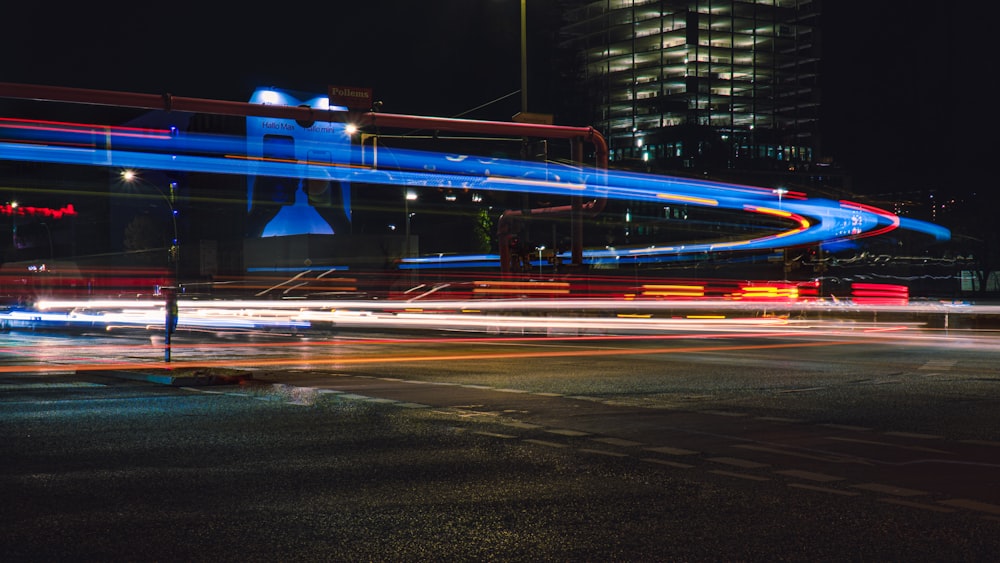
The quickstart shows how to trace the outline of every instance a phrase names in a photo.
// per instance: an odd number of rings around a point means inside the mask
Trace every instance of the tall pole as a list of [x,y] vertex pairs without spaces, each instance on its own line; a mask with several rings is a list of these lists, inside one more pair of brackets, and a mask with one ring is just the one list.
[[[154,183],[143,184],[152,188],[166,203],[170,216],[173,232],[171,244],[167,251],[167,258],[168,272],[172,273],[172,285],[167,287],[160,287],[165,299],[164,342],[164,363],[171,363],[171,336],[176,328],[178,320],[178,310],[177,299],[180,288],[179,279],[179,241],[177,223],[177,214],[175,205],[177,182],[169,182],[169,197]],[[128,184],[139,183],[139,177],[135,171],[130,169],[123,169],[120,174],[122,180]]]
[[520,39],[521,61],[521,109],[522,113],[527,113],[527,44],[526,21],[526,0],[520,0]]
[[172,335],[176,328],[178,320],[178,294],[180,290],[179,277],[180,264],[177,223],[177,214],[175,204],[176,190],[177,186],[176,182],[169,182],[169,196],[166,200],[171,217],[173,229],[173,236],[172,243],[168,251],[168,264],[173,263],[173,280],[172,287],[167,290],[165,308],[165,338],[164,361],[168,363],[171,362]]

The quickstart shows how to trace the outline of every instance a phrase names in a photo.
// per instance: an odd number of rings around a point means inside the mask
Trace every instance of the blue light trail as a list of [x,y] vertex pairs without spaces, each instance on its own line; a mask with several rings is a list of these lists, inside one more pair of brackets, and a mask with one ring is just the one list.
[[[278,177],[402,186],[416,188],[458,187],[484,191],[512,192],[681,204],[761,214],[787,222],[788,229],[742,240],[583,250],[584,263],[616,262],[624,264],[675,259],[682,255],[738,250],[762,250],[819,244],[879,235],[898,228],[928,234],[938,240],[949,240],[950,232],[941,226],[901,217],[887,211],[854,202],[786,196],[771,189],[683,178],[598,169],[585,166],[573,167],[495,158],[391,149],[392,168],[361,167],[363,147],[355,145],[340,153],[349,160],[330,164],[247,156],[245,139],[237,137],[45,122],[0,121],[0,159],[111,167]],[[406,258],[400,267],[450,267],[499,263],[499,255],[432,257]]]

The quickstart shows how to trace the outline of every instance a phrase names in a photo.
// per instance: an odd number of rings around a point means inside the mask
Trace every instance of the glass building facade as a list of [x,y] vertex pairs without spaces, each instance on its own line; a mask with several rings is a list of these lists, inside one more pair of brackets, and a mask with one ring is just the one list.
[[608,138],[612,163],[643,162],[665,169],[751,169],[805,172],[819,157],[819,0],[599,0],[570,2],[563,34],[565,45],[578,57],[580,91],[590,122]]

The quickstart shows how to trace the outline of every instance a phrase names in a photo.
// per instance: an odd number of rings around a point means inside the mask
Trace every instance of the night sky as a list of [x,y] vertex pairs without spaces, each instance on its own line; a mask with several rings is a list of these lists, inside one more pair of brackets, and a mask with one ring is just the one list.
[[[239,8],[223,9],[208,3],[130,3],[98,11],[81,2],[56,8],[40,2],[5,7],[0,81],[102,89],[243,101],[260,85],[325,93],[327,85],[370,86],[386,112],[506,120],[521,107],[517,94],[470,114],[466,112],[520,89],[519,4],[517,0],[372,0],[305,4],[239,4]],[[986,35],[966,26],[985,28],[985,20],[960,21],[958,14],[898,12],[899,3],[840,0],[825,3],[823,87],[825,154],[855,173],[854,187],[862,193],[889,193],[928,189],[965,191],[985,180],[986,142],[973,140],[983,128],[993,100],[985,97],[977,63]],[[529,0],[529,110],[559,114],[558,102],[547,90],[545,45],[553,29],[536,23],[545,21],[552,2]],[[974,95],[961,98],[968,88]]]

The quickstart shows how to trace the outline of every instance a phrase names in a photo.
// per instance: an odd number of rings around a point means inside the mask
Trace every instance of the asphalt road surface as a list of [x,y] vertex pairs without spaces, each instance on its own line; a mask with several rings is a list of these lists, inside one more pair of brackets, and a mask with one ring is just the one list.
[[[178,339],[175,374],[198,365],[237,366],[252,377],[232,385],[166,385],[122,376],[154,372],[158,349],[143,339],[4,334],[0,381],[2,548],[8,560],[554,560],[701,561],[738,560],[993,560],[1000,544],[998,385],[997,344],[991,333],[902,331],[779,335],[707,332],[650,338],[447,338],[362,334],[324,338]],[[120,369],[114,377],[91,368]]]

